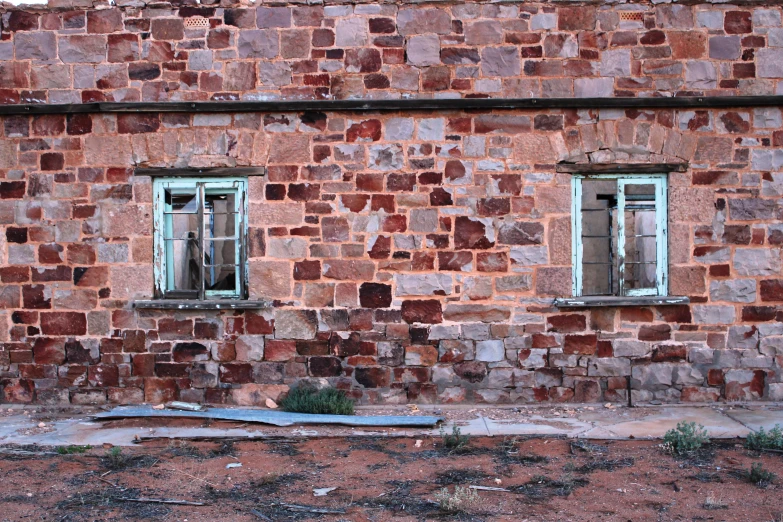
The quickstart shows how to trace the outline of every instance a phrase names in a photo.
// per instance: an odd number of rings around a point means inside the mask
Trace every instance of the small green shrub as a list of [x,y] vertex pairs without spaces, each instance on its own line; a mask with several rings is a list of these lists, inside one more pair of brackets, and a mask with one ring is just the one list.
[[768,470],[764,470],[762,463],[755,463],[747,473],[747,477],[748,481],[760,487],[765,487],[774,482],[776,478],[776,474]]
[[93,448],[89,445],[82,446],[78,445],[70,445],[68,446],[61,446],[57,448],[57,453],[63,455],[82,454]]
[[449,513],[453,514],[467,511],[478,504],[480,497],[476,491],[467,487],[455,486],[453,493],[449,493],[448,489],[444,488],[435,494],[435,498],[439,505],[440,510],[445,513]]
[[752,432],[748,434],[745,445],[746,448],[757,451],[767,449],[783,450],[783,430],[780,425],[776,424],[769,432],[765,431],[763,427],[756,432]]
[[681,455],[693,452],[699,449],[705,444],[710,442],[706,431],[702,425],[698,425],[694,422],[679,422],[675,429],[668,430],[664,436],[664,447],[674,454]]
[[445,448],[453,452],[460,452],[467,448],[470,441],[470,435],[462,435],[460,428],[455,425],[453,425],[451,434],[447,433],[441,425],[440,430],[440,436],[441,436],[444,448]]
[[105,467],[111,470],[117,471],[122,470],[128,467],[132,461],[132,457],[124,454],[121,447],[113,447],[107,451],[102,461]]
[[328,388],[320,390],[316,390],[309,388],[299,387],[291,390],[280,405],[284,411],[302,413],[321,414],[354,415],[354,401],[347,397],[343,391],[332,388]]

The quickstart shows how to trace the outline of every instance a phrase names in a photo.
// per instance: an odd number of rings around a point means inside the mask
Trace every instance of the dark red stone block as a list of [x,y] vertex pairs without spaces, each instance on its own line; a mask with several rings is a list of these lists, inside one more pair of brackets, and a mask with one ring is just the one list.
[[751,13],[748,11],[729,11],[725,13],[724,22],[724,29],[727,34],[744,34],[752,32],[752,26]]
[[65,345],[62,339],[50,338],[37,338],[33,346],[33,356],[36,364],[51,364],[56,365],[63,364],[66,359],[66,354]]
[[591,355],[595,353],[597,346],[597,336],[594,334],[587,334],[583,335],[567,335],[565,339],[564,348],[564,354],[572,354]]
[[186,339],[192,337],[193,329],[193,322],[189,319],[179,320],[171,318],[164,318],[158,321],[158,332],[160,339],[166,340],[171,339]]
[[645,325],[640,328],[638,334],[638,339],[644,341],[662,341],[670,339],[671,335],[671,327],[667,324],[661,324],[659,325]]
[[464,362],[460,362],[453,365],[454,372],[461,378],[471,383],[478,383],[483,381],[487,375],[487,369],[486,364],[478,361],[468,361]]
[[0,199],[20,199],[25,196],[26,188],[26,182],[22,181],[8,181],[4,182],[0,182]]
[[431,324],[442,323],[443,319],[441,302],[437,300],[409,300],[403,302],[401,307],[402,319],[408,323],[420,323]]
[[772,306],[744,306],[742,309],[742,322],[758,322],[771,321],[775,320],[777,313],[777,308]]
[[562,315],[550,316],[547,318],[548,328],[550,331],[566,333],[580,332],[586,330],[586,316],[579,314],[566,314]]
[[68,335],[85,335],[87,330],[86,314],[77,312],[45,312],[41,314],[41,329],[44,335],[55,335],[59,336]]
[[357,367],[354,371],[354,377],[359,384],[366,388],[385,388],[389,387],[391,380],[390,372],[388,368],[378,367]]
[[380,140],[382,131],[382,125],[380,120],[372,119],[356,123],[355,123],[348,128],[346,134],[346,142],[355,142],[359,141],[363,142],[376,141]]
[[186,342],[184,343],[176,343],[172,351],[172,360],[175,362],[189,362],[205,360],[209,359],[209,349],[204,344],[193,342]]
[[23,306],[27,309],[51,309],[51,289],[47,289],[44,285],[24,285],[22,288]]
[[6,238],[7,242],[12,243],[22,244],[27,243],[28,239],[28,229],[23,227],[8,227],[6,230]]
[[227,363],[220,366],[220,380],[222,383],[233,384],[241,384],[253,382],[253,372],[252,365],[248,363]]
[[307,362],[310,375],[316,377],[335,377],[343,374],[343,369],[339,359],[336,357],[328,357],[316,356],[314,357],[310,357]]
[[652,355],[652,362],[665,362],[684,361],[687,355],[685,346],[679,344],[663,345],[659,345],[654,348]]
[[82,135],[92,133],[92,118],[90,114],[80,113],[74,113],[66,115],[66,130],[68,135]]
[[391,306],[392,300],[392,294],[391,285],[376,283],[362,283],[359,290],[360,305],[365,308],[387,308]]
[[158,131],[160,127],[160,119],[157,114],[143,113],[121,113],[117,115],[117,132],[121,134],[127,134],[150,133]]

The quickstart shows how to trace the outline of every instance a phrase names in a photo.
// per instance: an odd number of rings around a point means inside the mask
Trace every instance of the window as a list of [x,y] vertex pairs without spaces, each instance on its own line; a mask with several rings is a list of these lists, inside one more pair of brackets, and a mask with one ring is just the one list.
[[664,296],[668,295],[667,226],[667,174],[598,174],[594,175],[576,174],[572,178],[573,196],[572,228],[573,232],[573,296]]
[[245,246],[246,230],[247,180],[243,178],[156,178],[153,185],[154,203],[154,238],[156,295],[160,298],[209,300],[214,299],[240,299],[246,297]]

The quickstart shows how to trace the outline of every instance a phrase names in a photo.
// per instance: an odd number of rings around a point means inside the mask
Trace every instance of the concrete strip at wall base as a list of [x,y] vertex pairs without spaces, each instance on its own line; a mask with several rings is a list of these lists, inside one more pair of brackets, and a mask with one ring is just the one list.
[[[477,437],[531,437],[603,440],[658,440],[679,422],[695,422],[704,426],[710,438],[727,440],[745,437],[751,431],[763,427],[768,430],[777,425],[783,425],[783,413],[776,405],[764,406],[755,405],[750,407],[676,406],[643,407],[630,409],[576,406],[533,408],[520,412],[490,407],[472,408],[469,414],[462,409],[444,406],[438,408],[447,419],[442,430],[450,434],[453,426],[458,426],[462,434]],[[4,417],[0,434],[0,445],[15,444],[37,444],[42,446],[99,445],[106,443],[119,446],[131,446],[147,440],[165,439],[180,440],[230,439],[263,441],[285,438],[332,437],[410,437],[423,439],[428,444],[439,442],[441,430],[408,428],[400,429],[381,428],[372,430],[357,428],[315,425],[304,428],[257,426],[214,428],[150,424],[143,428],[119,426],[107,427],[103,423],[90,421],[85,417],[66,418],[49,423],[42,429],[38,427],[39,419],[34,416],[15,415]],[[385,408],[384,413],[395,414],[395,408]]]

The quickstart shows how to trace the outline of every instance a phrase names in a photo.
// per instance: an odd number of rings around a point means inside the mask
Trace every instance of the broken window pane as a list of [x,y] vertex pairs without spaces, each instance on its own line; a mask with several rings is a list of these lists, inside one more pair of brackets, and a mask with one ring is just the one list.
[[614,253],[616,242],[614,235],[616,228],[616,206],[617,180],[585,179],[582,183],[582,207],[583,295],[609,295],[613,293],[617,278],[616,269],[616,261]]
[[655,186],[651,184],[627,184],[625,188],[625,209],[624,218],[625,246],[625,257],[624,286],[628,289],[645,289],[655,288],[657,283],[657,269],[656,265],[657,253],[656,227]]
[[172,290],[181,291],[194,291],[200,288],[200,257],[198,245],[198,206],[195,188],[190,190],[176,189],[166,189],[164,195],[167,205],[165,216],[166,231],[165,229],[167,261],[169,268],[169,284]]

